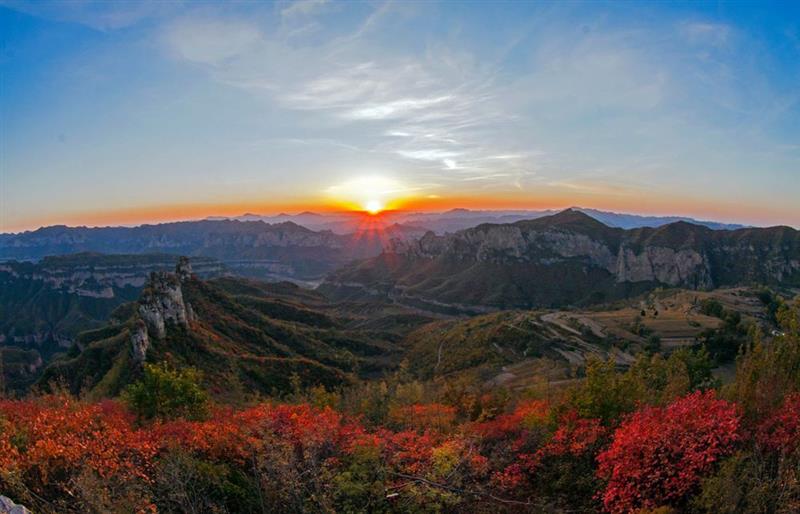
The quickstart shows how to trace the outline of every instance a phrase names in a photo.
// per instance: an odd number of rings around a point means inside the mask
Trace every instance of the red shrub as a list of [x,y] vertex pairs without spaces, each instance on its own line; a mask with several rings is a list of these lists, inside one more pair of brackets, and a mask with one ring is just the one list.
[[[503,489],[510,491],[530,482],[537,474],[545,459],[557,457],[580,457],[598,446],[599,442],[606,434],[607,430],[598,419],[588,419],[579,417],[577,412],[571,411],[560,418],[558,427],[549,439],[539,448],[514,454],[514,461],[501,472],[496,472],[493,476],[494,482]],[[521,444],[515,443],[510,446],[516,450],[520,449]]]
[[579,417],[578,412],[572,411],[561,417],[558,428],[549,442],[541,450],[542,456],[559,456],[568,455],[576,457],[582,455],[596,445],[600,439],[606,435],[607,429],[602,425],[601,420],[593,418],[589,419]]
[[800,445],[800,394],[794,394],[786,398],[783,405],[759,426],[757,432],[757,441],[765,448],[774,451],[789,453],[796,451]]
[[609,481],[602,497],[606,509],[611,512],[627,512],[642,508],[653,508],[667,505],[678,506],[697,486],[703,475],[709,472],[720,458],[733,452],[740,437],[740,413],[736,405],[716,398],[715,393],[711,392],[697,392],[677,400],[664,408],[648,407],[635,412],[614,432],[612,445],[598,457],[599,464],[598,475]]
[[267,450],[272,441],[276,440],[293,447],[298,457],[303,458],[308,451],[316,452],[324,447],[330,449],[348,449],[356,437],[365,433],[359,425],[344,421],[341,415],[329,408],[317,409],[306,404],[298,405],[279,404],[275,405],[265,403],[238,412],[227,409],[220,409],[214,412],[208,421],[194,422],[179,420],[156,426],[153,429],[164,444],[182,446],[220,460],[233,460],[242,463],[262,451]]

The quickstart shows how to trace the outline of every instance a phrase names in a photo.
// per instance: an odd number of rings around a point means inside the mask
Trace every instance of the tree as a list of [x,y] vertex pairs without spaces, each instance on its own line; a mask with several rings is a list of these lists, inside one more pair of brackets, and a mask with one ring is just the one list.
[[586,373],[586,380],[572,392],[570,402],[581,417],[601,419],[605,424],[614,423],[622,414],[633,411],[637,404],[637,396],[635,392],[635,386],[628,375],[617,372],[615,362],[611,359],[604,361],[596,359],[591,359],[587,362]]
[[201,374],[193,368],[178,370],[171,369],[165,362],[160,364],[145,364],[144,375],[142,379],[128,387],[123,396],[125,400],[140,419],[171,419],[175,418],[198,419],[206,416],[208,405],[208,395],[200,385]]
[[656,334],[651,334],[647,339],[645,346],[645,352],[652,354],[657,353],[661,351],[661,337]]
[[751,330],[751,343],[737,359],[736,377],[726,391],[728,396],[741,404],[748,419],[760,419],[771,413],[783,400],[787,395],[800,391],[800,296],[792,304],[780,306],[777,316],[780,329],[779,334],[770,341],[762,340],[761,334],[754,329]]

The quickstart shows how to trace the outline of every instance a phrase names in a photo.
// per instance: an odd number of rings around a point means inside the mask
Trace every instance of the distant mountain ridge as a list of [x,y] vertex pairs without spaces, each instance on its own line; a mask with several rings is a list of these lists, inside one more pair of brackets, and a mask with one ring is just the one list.
[[[483,223],[509,223],[556,214],[559,210],[473,210],[462,208],[457,208],[442,212],[419,212],[391,211],[383,214],[388,220],[405,225],[424,228],[439,234],[461,230],[473,227]],[[268,216],[249,213],[233,217],[218,217],[208,218],[213,220],[233,219],[241,221],[262,221],[266,223],[274,223],[293,222],[314,230],[330,230],[341,235],[352,232],[358,227],[360,215],[356,213],[332,213],[320,214],[306,211],[295,215],[283,213],[276,216]],[[609,226],[623,228],[656,227],[679,221],[684,221],[717,230],[733,230],[745,227],[743,225],[697,220],[689,217],[673,216],[647,216],[576,207],[570,209],[582,212]]]
[[430,232],[417,241],[398,242],[381,256],[350,265],[330,275],[321,287],[326,292],[339,296],[364,293],[389,295],[404,301],[459,308],[474,306],[485,308],[544,307],[596,303],[634,295],[659,286],[672,286],[700,289],[739,284],[762,284],[800,287],[800,232],[789,227],[749,228],[734,230],[716,230],[683,221],[652,228],[625,229],[610,227],[579,211],[570,209],[554,215],[507,224],[486,224],[442,236]]
[[321,278],[325,273],[353,259],[363,258],[379,254],[388,239],[421,236],[425,230],[396,226],[385,227],[380,234],[368,232],[355,237],[335,234],[329,231],[315,231],[289,221],[273,224],[256,221],[202,221],[169,223],[131,227],[101,227],[97,228],[54,226],[23,233],[0,235],[0,260],[37,260],[46,256],[88,252],[119,254],[163,253],[213,258],[223,262],[231,271],[239,274],[267,278],[310,280]]

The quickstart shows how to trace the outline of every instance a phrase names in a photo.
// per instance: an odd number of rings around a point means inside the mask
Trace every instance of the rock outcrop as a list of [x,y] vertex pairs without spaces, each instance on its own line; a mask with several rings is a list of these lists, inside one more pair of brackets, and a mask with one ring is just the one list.
[[191,269],[187,260],[183,260],[177,265],[175,273],[161,272],[152,273],[139,300],[138,313],[147,326],[150,335],[158,339],[163,339],[166,335],[167,323],[188,328],[190,320],[193,314],[184,301],[181,285],[181,277],[191,278]]
[[146,323],[142,320],[137,320],[131,332],[130,341],[131,339],[131,351],[134,362],[141,365],[146,360],[147,352],[150,346],[150,342]]
[[618,282],[633,282],[650,281],[657,282],[671,286],[681,286],[696,289],[709,289],[714,287],[711,272],[709,259],[698,251],[693,249],[675,249],[663,247],[647,247],[637,254],[631,248],[621,247],[618,252],[616,262],[615,277]]
[[183,281],[187,280],[191,278],[193,273],[192,266],[188,257],[184,256],[180,256],[177,263],[175,272],[179,279],[179,280]]

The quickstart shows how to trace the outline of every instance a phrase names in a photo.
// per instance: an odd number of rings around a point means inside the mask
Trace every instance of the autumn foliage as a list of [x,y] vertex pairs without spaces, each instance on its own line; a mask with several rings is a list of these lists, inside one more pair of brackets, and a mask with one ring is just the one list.
[[[58,498],[78,498],[105,493],[112,502],[129,501],[135,510],[182,510],[160,497],[167,462],[200,463],[228,476],[243,476],[267,510],[341,510],[345,505],[375,504],[391,511],[401,499],[421,510],[498,501],[504,506],[537,506],[537,498],[553,492],[563,480],[567,497],[581,486],[603,488],[595,500],[590,494],[581,500],[613,513],[664,507],[681,508],[722,459],[736,451],[743,439],[739,408],[711,392],[694,392],[663,407],[643,407],[624,419],[616,429],[610,429],[598,419],[582,417],[574,410],[557,410],[545,401],[528,401],[488,421],[458,423],[454,410],[439,404],[415,404],[392,410],[392,423],[404,425],[398,430],[382,428],[367,429],[357,418],[326,407],[318,408],[307,404],[261,403],[245,409],[212,408],[206,420],[175,420],[142,422],[121,402],[86,403],[63,395],[0,402],[0,484],[35,505],[38,497],[58,506]],[[757,427],[758,443],[771,451],[794,452],[800,439],[800,398],[796,394]],[[260,506],[242,507],[256,512]]]
[[797,451],[800,446],[800,394],[794,394],[786,398],[784,404],[762,422],[758,429],[757,440],[766,449],[787,454]]
[[599,455],[599,475],[608,480],[608,485],[602,496],[604,505],[609,512],[629,512],[641,508],[651,509],[663,506],[680,506],[690,493],[697,488],[702,477],[709,472],[720,459],[732,453],[741,439],[740,430],[741,417],[735,404],[720,399],[712,392],[697,392],[676,401],[666,407],[646,407],[635,413],[616,430],[610,447]]

